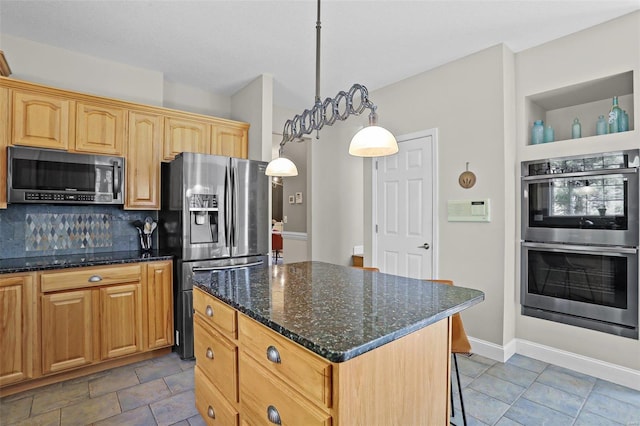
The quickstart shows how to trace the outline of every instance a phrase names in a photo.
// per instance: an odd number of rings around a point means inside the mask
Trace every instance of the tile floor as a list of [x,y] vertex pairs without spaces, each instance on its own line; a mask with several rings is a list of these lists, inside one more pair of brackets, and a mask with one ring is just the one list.
[[[468,425],[545,425],[556,426],[617,425],[640,426],[640,392],[516,354],[505,365],[477,355],[458,357]],[[0,399],[0,425],[139,425],[172,425],[189,426],[205,424],[194,407],[193,376],[193,361],[183,361],[174,353],[162,357],[25,392]],[[457,415],[452,419],[454,424],[462,424],[458,405],[457,392],[453,395]]]
[[[596,426],[617,425],[640,426],[640,392],[573,371],[516,354],[504,364],[476,355],[468,357],[457,355],[468,425],[493,425],[500,426],[523,425],[529,426],[540,425],[560,426],[564,425],[585,426],[591,425]],[[459,409],[457,386],[454,381],[454,405],[457,415],[451,420],[455,425],[462,425],[462,419]]]

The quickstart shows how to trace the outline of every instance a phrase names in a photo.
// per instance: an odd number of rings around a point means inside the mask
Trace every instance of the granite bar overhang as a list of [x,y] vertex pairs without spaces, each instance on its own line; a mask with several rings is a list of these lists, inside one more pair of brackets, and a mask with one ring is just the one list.
[[194,273],[193,282],[199,288],[248,316],[332,362],[343,362],[418,330],[472,306],[484,300],[484,293],[478,290],[436,283],[320,262],[301,262],[289,264],[202,272]]
[[0,259],[0,274],[16,273],[82,267],[133,263],[150,261],[169,260],[173,259],[172,255],[156,250],[148,252],[137,251],[97,252],[93,253],[73,254],[8,258]]

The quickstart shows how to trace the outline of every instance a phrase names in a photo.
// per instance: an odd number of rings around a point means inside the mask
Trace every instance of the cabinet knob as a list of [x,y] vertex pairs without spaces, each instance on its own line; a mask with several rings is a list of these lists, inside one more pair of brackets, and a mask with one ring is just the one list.
[[214,354],[212,349],[211,348],[207,348],[206,353],[206,357],[209,359],[213,360],[214,358]]
[[214,311],[213,313],[213,308],[209,305],[208,304],[205,310],[205,314],[209,317],[213,317]]
[[267,349],[267,359],[272,362],[277,363],[281,363],[281,358],[279,352],[276,347],[270,345]]
[[272,423],[278,425],[282,425],[280,415],[278,411],[274,406],[270,405],[267,409],[267,414],[268,420]]
[[208,406],[207,414],[209,418],[214,419],[215,419],[215,412],[212,406]]
[[102,277],[98,275],[92,275],[88,280],[88,282],[98,282],[102,281]]

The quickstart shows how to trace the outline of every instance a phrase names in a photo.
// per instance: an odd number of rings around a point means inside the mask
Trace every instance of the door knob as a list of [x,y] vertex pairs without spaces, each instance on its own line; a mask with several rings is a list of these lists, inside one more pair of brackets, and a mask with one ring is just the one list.
[[417,247],[420,248],[427,250],[431,247],[430,246],[428,243],[424,243],[423,245]]

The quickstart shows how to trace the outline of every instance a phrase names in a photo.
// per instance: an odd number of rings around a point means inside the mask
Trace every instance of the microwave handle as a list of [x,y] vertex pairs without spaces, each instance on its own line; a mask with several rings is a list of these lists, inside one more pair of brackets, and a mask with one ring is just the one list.
[[122,182],[121,175],[121,168],[116,160],[113,163],[113,174],[114,178],[113,191],[114,200],[118,198],[118,195],[121,191],[121,186]]

